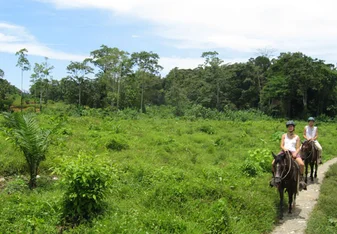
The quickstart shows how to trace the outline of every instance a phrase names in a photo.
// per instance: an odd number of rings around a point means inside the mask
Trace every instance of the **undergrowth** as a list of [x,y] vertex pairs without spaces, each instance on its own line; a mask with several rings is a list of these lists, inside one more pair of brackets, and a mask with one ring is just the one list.
[[[54,178],[62,178],[62,174],[53,174],[52,168],[56,168],[68,162],[70,167],[80,152],[92,156],[95,162],[91,166],[94,171],[103,163],[114,178],[111,184],[111,192],[102,198],[105,212],[98,212],[90,217],[90,222],[85,222],[66,230],[65,233],[269,233],[273,228],[277,213],[278,193],[269,187],[271,152],[279,152],[279,134],[285,129],[283,121],[270,119],[255,111],[236,113],[229,111],[221,113],[209,112],[199,107],[182,117],[177,118],[167,110],[162,112],[167,118],[160,115],[160,107],[153,109],[149,108],[146,115],[131,110],[127,110],[112,114],[104,110],[81,109],[78,114],[68,114],[64,111],[57,114],[52,110],[38,116],[43,127],[47,127],[55,121],[63,121],[63,125],[55,131],[46,160],[41,163],[39,173],[44,182],[40,181],[37,189],[30,191],[26,187],[27,169],[19,151],[14,150],[1,134],[0,137],[0,176],[4,176],[7,181],[1,182],[0,193],[1,214],[0,219],[0,233],[55,233],[61,230],[60,221],[64,215],[62,206],[67,188]],[[324,160],[333,157],[337,149],[330,139],[336,138],[335,123],[320,124],[320,142],[324,149]],[[298,122],[298,129],[302,129],[306,123]]]

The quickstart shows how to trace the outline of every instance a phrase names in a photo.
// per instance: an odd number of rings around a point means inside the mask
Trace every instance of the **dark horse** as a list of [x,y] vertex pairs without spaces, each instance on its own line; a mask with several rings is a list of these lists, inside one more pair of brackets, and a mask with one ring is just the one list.
[[280,218],[283,219],[283,205],[284,191],[288,192],[288,200],[289,205],[288,209],[288,213],[292,213],[292,208],[295,207],[296,196],[298,192],[299,184],[298,185],[299,179],[299,168],[296,162],[292,158],[291,153],[287,152],[283,152],[277,155],[276,156],[273,152],[273,156],[275,160],[273,165],[274,169],[274,176],[275,184],[278,189],[280,196]]
[[[305,141],[302,143],[301,152],[301,157],[305,164],[305,183],[307,183],[308,165],[310,162],[311,174],[310,172],[310,177],[312,182],[314,181],[314,177],[317,178],[317,172],[318,166],[317,157],[318,153],[316,147],[315,149],[314,141]],[[315,165],[315,171],[314,176],[313,178],[314,167]]]

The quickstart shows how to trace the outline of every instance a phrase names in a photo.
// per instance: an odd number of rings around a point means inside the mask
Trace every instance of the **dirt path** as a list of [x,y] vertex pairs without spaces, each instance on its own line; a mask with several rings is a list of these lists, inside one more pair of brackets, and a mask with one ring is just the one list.
[[337,163],[337,158],[335,158],[326,162],[322,165],[319,165],[317,179],[313,182],[308,181],[308,187],[307,191],[303,190],[299,193],[299,196],[297,196],[295,209],[292,214],[284,213],[284,218],[280,223],[274,230],[271,234],[300,234],[304,233],[309,216],[314,207],[317,202],[319,196],[320,186],[322,182],[326,172],[332,164]]

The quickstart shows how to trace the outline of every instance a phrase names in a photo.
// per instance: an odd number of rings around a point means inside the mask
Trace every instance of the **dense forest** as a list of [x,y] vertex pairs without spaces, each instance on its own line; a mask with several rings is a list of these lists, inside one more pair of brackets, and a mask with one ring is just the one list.
[[[300,52],[292,53],[282,53],[277,57],[271,59],[267,54],[262,54],[243,63],[225,64],[216,51],[205,52],[201,55],[205,62],[194,69],[186,69],[174,68],[165,77],[161,77],[160,72],[163,68],[159,64],[159,55],[152,52],[131,53],[103,45],[98,49],[91,52],[89,58],[81,62],[71,62],[67,67],[68,76],[63,78],[52,77],[53,66],[49,62],[47,58],[41,64],[36,63],[32,66],[33,72],[30,78],[31,83],[30,94],[41,105],[49,100],[57,102],[62,101],[66,103],[95,108],[108,108],[112,110],[118,110],[130,108],[146,112],[146,106],[153,105],[170,105],[174,107],[176,115],[184,115],[184,111],[192,105],[196,105],[221,111],[227,109],[236,110],[257,109],[271,116],[298,118],[313,115],[335,116],[337,112],[336,104],[337,100],[337,70],[333,64],[327,64],[322,60],[312,58]],[[5,80],[5,67],[0,72],[0,109],[8,108],[14,94],[20,92]],[[16,54],[19,55],[17,66],[22,69],[22,74],[31,68],[27,56],[27,50],[23,49]]]

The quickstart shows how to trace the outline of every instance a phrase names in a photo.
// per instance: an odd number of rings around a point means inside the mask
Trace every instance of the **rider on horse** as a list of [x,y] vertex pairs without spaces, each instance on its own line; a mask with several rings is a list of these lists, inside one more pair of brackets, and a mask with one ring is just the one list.
[[[306,184],[303,180],[304,164],[299,154],[301,142],[299,136],[294,133],[295,129],[295,125],[296,125],[294,121],[291,120],[286,123],[287,131],[288,129],[287,133],[283,134],[282,137],[281,141],[280,146],[282,150],[279,154],[283,153],[284,152],[290,152],[292,156],[292,158],[296,161],[299,166],[300,172],[300,187],[302,188],[306,188]],[[275,185],[272,180],[270,184],[271,186]],[[274,159],[272,163],[274,165]],[[274,171],[274,166],[273,168]]]
[[308,124],[304,129],[303,136],[306,140],[311,141],[313,141],[318,152],[318,160],[321,165],[322,162],[322,158],[321,160],[322,154],[322,148],[320,144],[317,140],[318,136],[318,129],[315,125],[314,127],[315,121],[316,120],[312,117],[309,117],[308,120]]

